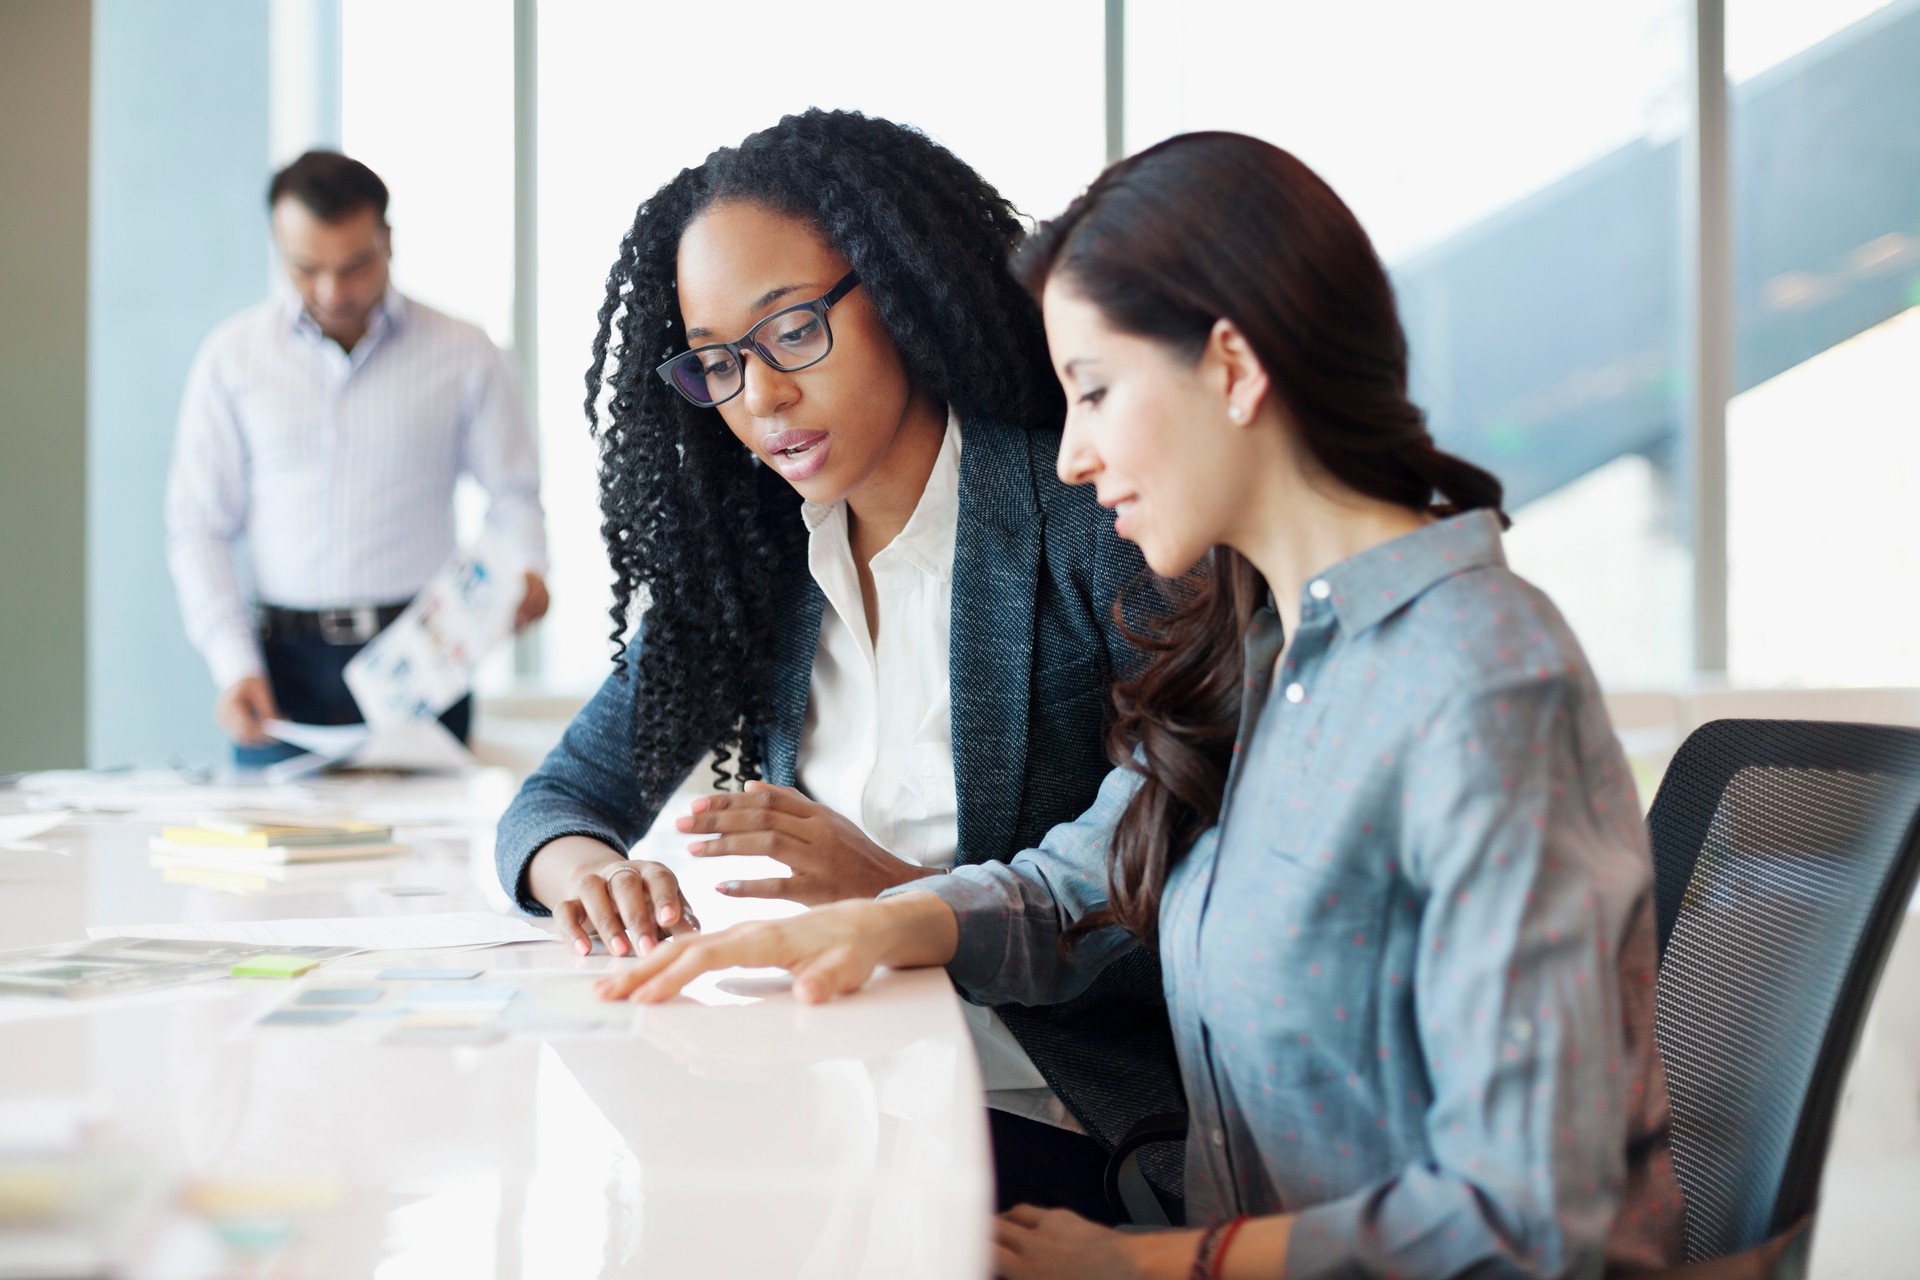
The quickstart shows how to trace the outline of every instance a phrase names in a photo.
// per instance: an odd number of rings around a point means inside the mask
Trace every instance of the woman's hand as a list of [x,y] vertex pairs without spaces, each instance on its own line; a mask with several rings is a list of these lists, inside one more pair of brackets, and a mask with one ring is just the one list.
[[627,937],[630,931],[643,955],[667,936],[696,932],[699,927],[671,871],[658,863],[629,859],[606,844],[587,836],[557,838],[537,851],[527,871],[533,896],[549,909],[581,955],[589,953],[594,934],[605,940],[609,954],[625,957],[634,950]]
[[1009,1280],[1154,1280],[1159,1277],[1185,1277],[1198,1239],[1198,1232],[1124,1233],[1095,1224],[1067,1209],[1042,1209],[1023,1203],[998,1216],[995,1222],[994,1275]]
[[[1043,1209],[1020,1204],[995,1219],[994,1273],[1005,1280],[1068,1280],[1121,1277],[1131,1280],[1181,1280],[1191,1274],[1204,1233],[1196,1229],[1122,1233],[1093,1223],[1066,1209]],[[1216,1254],[1211,1273],[1228,1280],[1280,1276],[1284,1274],[1293,1218],[1277,1215],[1246,1219],[1224,1238],[1224,1247]]]
[[881,902],[855,901],[831,904],[782,920],[740,924],[707,936],[675,937],[653,949],[639,963],[598,980],[593,987],[602,998],[657,1003],[673,998],[694,978],[706,972],[735,967],[777,967],[793,973],[793,995],[804,1003],[818,1003],[859,990],[878,966],[911,967],[945,964],[953,958],[958,940],[958,922],[951,908],[935,896],[915,893]]
[[789,788],[750,780],[744,793],[722,793],[694,800],[691,816],[676,820],[680,832],[714,835],[718,838],[692,843],[687,850],[695,857],[754,855],[772,857],[791,868],[791,876],[748,881],[723,881],[717,890],[733,897],[789,899],[809,905],[876,896],[883,890],[936,872],[907,863],[871,841],[853,821]]

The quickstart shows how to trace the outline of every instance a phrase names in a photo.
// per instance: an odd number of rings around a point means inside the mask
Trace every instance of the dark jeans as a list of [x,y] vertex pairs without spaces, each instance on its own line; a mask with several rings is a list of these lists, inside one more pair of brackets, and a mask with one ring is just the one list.
[[1031,1204],[1043,1208],[1066,1208],[1103,1225],[1118,1225],[1108,1206],[1104,1190],[1104,1172],[1108,1156],[1102,1145],[1085,1135],[989,1108],[988,1112],[996,1188],[996,1212],[1003,1212],[1018,1204]]
[[[293,722],[326,725],[360,724],[364,719],[342,677],[347,662],[365,646],[328,644],[317,632],[289,639],[269,638],[262,641],[268,681],[282,717]],[[301,754],[298,748],[277,742],[257,747],[234,745],[234,761],[239,768],[261,768]],[[439,717],[440,723],[464,744],[468,740],[471,724],[471,696],[462,698]]]

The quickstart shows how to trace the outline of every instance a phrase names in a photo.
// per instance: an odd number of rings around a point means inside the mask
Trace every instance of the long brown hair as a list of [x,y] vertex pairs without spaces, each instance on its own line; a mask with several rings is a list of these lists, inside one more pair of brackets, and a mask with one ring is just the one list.
[[[1097,307],[1108,325],[1198,360],[1218,319],[1229,319],[1249,342],[1311,462],[1333,482],[1367,497],[1442,516],[1502,505],[1502,486],[1493,474],[1436,448],[1421,410],[1408,399],[1408,348],[1386,271],[1356,217],[1323,180],[1286,151],[1248,136],[1214,131],[1177,136],[1108,168],[1060,217],[1042,226],[1017,257],[1015,271],[1037,297],[1054,278]],[[1258,569],[1233,549],[1217,546],[1197,572],[1167,589],[1170,607],[1158,621],[1133,634],[1150,658],[1138,675],[1117,685],[1109,750],[1115,761],[1143,773],[1143,782],[1120,819],[1109,858],[1109,906],[1078,921],[1068,938],[1117,922],[1151,944],[1156,939],[1160,898],[1169,871],[1218,818],[1243,692],[1243,633],[1268,592]]]

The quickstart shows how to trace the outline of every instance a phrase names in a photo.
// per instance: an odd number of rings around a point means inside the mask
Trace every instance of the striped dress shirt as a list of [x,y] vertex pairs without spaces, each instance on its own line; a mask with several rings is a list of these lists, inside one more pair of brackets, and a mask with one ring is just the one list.
[[547,566],[537,453],[516,379],[506,359],[482,330],[389,290],[350,354],[324,336],[296,298],[271,299],[226,321],[209,336],[194,363],[183,400],[165,504],[168,558],[189,637],[208,663],[218,688],[264,669],[243,581],[242,559],[248,560],[256,599],[291,608],[316,609],[403,602],[421,588],[456,549],[453,491],[461,474],[471,474],[491,496],[486,525],[540,573]]

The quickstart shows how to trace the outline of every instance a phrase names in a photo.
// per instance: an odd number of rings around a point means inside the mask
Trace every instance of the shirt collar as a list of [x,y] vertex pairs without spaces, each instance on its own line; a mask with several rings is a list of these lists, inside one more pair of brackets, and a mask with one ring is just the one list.
[[1495,512],[1479,509],[1441,520],[1344,560],[1308,581],[1302,601],[1303,610],[1311,609],[1316,583],[1324,582],[1341,629],[1350,636],[1379,624],[1445,579],[1481,567],[1506,567],[1499,520]]
[[[390,285],[370,315],[368,331],[361,344],[356,344],[356,351],[370,339],[381,338],[403,327],[407,316],[406,298]],[[298,296],[286,297],[287,323],[294,332],[310,339],[320,339],[324,336]]]
[[[959,495],[960,458],[962,450],[961,428],[957,416],[950,410],[942,443],[920,498],[906,525],[880,554],[894,554],[928,574],[945,578],[950,574],[955,551]],[[818,537],[831,520],[844,528],[845,501],[829,505],[802,502],[802,515],[811,536]]]

